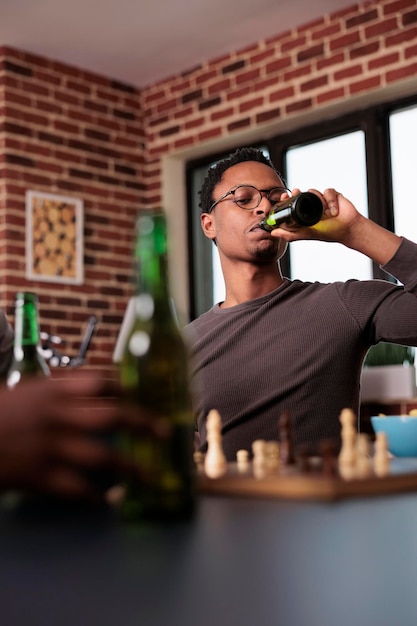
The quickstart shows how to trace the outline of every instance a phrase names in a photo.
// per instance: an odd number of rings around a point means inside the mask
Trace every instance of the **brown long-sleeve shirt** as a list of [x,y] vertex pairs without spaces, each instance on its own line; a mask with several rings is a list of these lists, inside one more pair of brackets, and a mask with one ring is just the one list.
[[202,450],[206,448],[206,417],[210,409],[217,408],[222,418],[223,447],[228,460],[235,460],[236,450],[243,448],[250,450],[254,439],[279,439],[278,420],[282,412],[289,411],[293,421],[293,436],[295,444],[314,443],[330,438],[340,440],[339,414],[344,407],[351,407],[356,413],[359,409],[360,381],[363,360],[369,348],[380,340],[417,346],[417,245],[404,238],[394,258],[382,268],[401,282],[404,286],[381,280],[336,282],[328,284],[285,280],[279,288],[264,296],[229,308],[221,308],[216,305],[185,328],[191,346],[192,372],[195,407]]

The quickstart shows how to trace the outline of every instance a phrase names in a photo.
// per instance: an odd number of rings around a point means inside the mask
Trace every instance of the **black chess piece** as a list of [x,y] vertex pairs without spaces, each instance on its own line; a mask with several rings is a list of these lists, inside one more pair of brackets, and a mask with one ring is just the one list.
[[281,415],[279,419],[278,430],[279,428],[279,442],[280,440],[279,451],[280,461],[282,465],[292,465],[296,463],[292,435],[292,421],[290,413],[288,411],[284,411]]
[[336,476],[338,473],[338,467],[337,446],[335,441],[328,439],[320,441],[320,452],[322,463],[322,474],[329,476]]
[[298,467],[299,471],[303,474],[311,472],[310,462],[309,447],[305,445],[302,445],[297,448],[296,455],[296,460]]

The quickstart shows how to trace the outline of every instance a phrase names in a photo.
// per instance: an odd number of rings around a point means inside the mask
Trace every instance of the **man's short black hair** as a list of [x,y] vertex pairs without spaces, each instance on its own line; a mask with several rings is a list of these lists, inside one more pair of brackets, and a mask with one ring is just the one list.
[[215,199],[213,197],[213,190],[221,180],[225,171],[231,167],[242,162],[250,161],[254,161],[262,163],[272,168],[283,181],[282,175],[276,169],[270,159],[264,153],[261,149],[250,147],[237,148],[238,149],[227,157],[219,161],[209,169],[200,191],[200,201],[199,205],[202,213],[208,212]]

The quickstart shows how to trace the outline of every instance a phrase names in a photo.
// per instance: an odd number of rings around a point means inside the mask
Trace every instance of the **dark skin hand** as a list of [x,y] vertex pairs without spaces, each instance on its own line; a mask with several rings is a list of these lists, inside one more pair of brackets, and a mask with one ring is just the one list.
[[111,472],[120,477],[140,474],[140,469],[127,461],[113,448],[106,444],[103,434],[126,430],[147,436],[162,437],[167,436],[167,425],[137,411],[132,415],[121,404],[118,392],[111,384],[88,372],[67,376],[61,380],[38,379],[22,383],[12,391],[6,388],[0,389],[0,489],[47,494],[72,499],[104,500],[105,494],[88,477],[89,473]]

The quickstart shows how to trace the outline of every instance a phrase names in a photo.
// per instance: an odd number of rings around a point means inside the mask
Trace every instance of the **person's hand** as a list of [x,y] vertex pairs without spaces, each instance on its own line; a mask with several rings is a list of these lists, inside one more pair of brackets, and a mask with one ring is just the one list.
[[[281,238],[287,241],[304,240],[309,239],[338,242],[348,244],[350,232],[358,226],[361,221],[368,219],[359,213],[353,204],[339,192],[332,188],[328,188],[322,193],[315,189],[307,190],[314,193],[321,199],[323,206],[323,215],[321,220],[316,224],[308,228],[288,227],[284,226],[270,232],[272,236]],[[294,189],[292,195],[294,196],[301,192],[299,189]]]
[[[340,243],[367,256],[381,266],[387,263],[394,255],[400,246],[401,240],[399,236],[389,231],[361,214],[349,200],[333,188],[329,188],[322,193],[314,189],[308,190],[315,193],[321,198],[323,205],[323,218],[316,224],[307,228],[288,228],[284,226],[271,231],[271,236],[280,238],[287,242],[299,240],[316,240]],[[299,193],[300,189],[293,189],[293,195]]]
[[61,380],[34,380],[23,382],[13,390],[0,388],[0,488],[47,494],[68,498],[104,498],[104,490],[95,483],[94,476],[99,477],[101,473],[121,476],[125,474],[140,472],[140,468],[133,467],[113,448],[106,443],[106,437],[122,429],[162,438],[167,427],[156,420],[149,420],[146,415],[131,415],[123,408],[113,386],[88,372],[81,372]]

